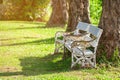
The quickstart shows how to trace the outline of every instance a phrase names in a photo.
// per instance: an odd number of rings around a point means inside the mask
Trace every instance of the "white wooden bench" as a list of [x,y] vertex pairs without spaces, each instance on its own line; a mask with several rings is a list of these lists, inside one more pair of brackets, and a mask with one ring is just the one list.
[[79,40],[75,39],[71,40],[73,41],[66,40],[65,45],[65,46],[72,54],[72,59],[71,68],[72,68],[77,64],[79,64],[83,67],[96,67],[96,52],[99,40],[103,31],[102,29],[98,28],[97,27],[90,24],[89,25],[88,27],[87,25],[87,30],[85,31],[89,34],[82,36],[84,37],[78,36],[82,38],[83,39],[77,39]]
[[[74,31],[68,34],[73,34],[71,35],[66,35],[66,34],[62,32],[58,32],[56,35],[55,39],[55,43],[56,47],[55,46],[55,51],[58,52],[61,47],[63,50],[63,46],[65,46],[72,54],[72,59],[71,68],[73,68],[76,64],[80,64],[83,67],[89,66],[92,67],[96,67],[96,52],[99,40],[101,35],[103,31],[102,29],[98,28],[97,27],[90,24],[85,23],[83,22],[79,22],[75,30],[76,31]],[[59,34],[64,38],[60,40],[58,38],[58,34]],[[62,45],[58,47],[57,45]],[[92,50],[91,48],[92,46]]]

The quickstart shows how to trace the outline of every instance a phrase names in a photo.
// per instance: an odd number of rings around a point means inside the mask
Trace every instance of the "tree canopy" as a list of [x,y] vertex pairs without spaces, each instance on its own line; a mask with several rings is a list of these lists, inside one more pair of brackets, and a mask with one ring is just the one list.
[[9,19],[8,20],[10,19],[11,20],[33,20],[37,18],[41,18],[41,17],[45,16],[46,12],[46,8],[47,8],[50,1],[48,0],[4,0],[3,3],[4,9],[3,7],[4,12],[3,13],[3,17],[1,17],[1,19],[5,20]]

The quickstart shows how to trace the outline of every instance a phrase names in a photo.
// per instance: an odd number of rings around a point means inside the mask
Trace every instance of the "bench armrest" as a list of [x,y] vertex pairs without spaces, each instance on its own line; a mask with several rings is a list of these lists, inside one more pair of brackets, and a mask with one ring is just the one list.
[[56,32],[55,36],[55,40],[59,39],[58,38],[62,39],[67,36],[71,36],[70,35],[75,33],[73,32],[69,32],[59,31],[57,32]]
[[55,35],[55,39],[56,41],[59,37],[63,37],[63,35],[64,31],[59,31],[58,32],[57,31]]

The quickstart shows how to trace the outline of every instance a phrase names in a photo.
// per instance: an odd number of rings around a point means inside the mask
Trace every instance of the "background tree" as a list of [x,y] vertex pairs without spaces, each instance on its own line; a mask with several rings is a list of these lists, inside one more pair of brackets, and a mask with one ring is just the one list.
[[4,8],[2,7],[1,6],[2,10],[3,11],[0,11],[1,12],[6,11],[1,15],[3,15],[0,19],[3,20],[1,19],[8,20],[35,20],[37,17],[42,18],[43,14],[45,17],[45,9],[48,5],[49,4],[49,0],[5,0],[3,1],[4,5],[3,3]]
[[4,3],[3,2],[3,0],[0,0],[0,4]]
[[4,8],[6,7],[3,5],[3,0],[0,0],[0,19],[3,18],[5,12]]
[[103,0],[102,7],[103,7],[102,14],[99,25],[103,30],[104,31],[100,41],[99,49],[98,50],[98,54],[100,58],[101,56],[102,55],[100,54],[105,53],[105,55],[107,59],[111,59],[114,54],[114,52],[118,47],[119,49],[119,53],[120,51],[120,0]]
[[76,26],[79,21],[90,23],[89,9],[89,0],[69,0],[69,17],[67,31],[73,31],[74,30]]
[[38,18],[42,20],[40,21],[44,21],[42,19],[45,15],[46,17],[47,11],[46,13],[46,8],[47,8],[50,1],[48,0],[30,0],[32,1],[28,0],[27,1],[28,5],[26,7],[28,11],[27,12],[27,13],[30,17],[33,21],[34,20]]
[[47,21],[47,26],[51,27],[58,26],[63,26],[63,28],[65,24],[67,19],[67,5],[66,7],[67,3],[66,5],[66,0],[52,0],[52,13],[50,18],[48,22]]

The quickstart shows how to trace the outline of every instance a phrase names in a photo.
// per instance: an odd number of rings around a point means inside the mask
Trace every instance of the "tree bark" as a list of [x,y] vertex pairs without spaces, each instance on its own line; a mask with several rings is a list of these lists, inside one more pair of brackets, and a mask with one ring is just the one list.
[[[71,31],[75,30],[76,27],[79,21],[90,23],[89,10],[89,0],[69,0],[69,13],[68,11],[69,15],[68,26],[66,31],[68,32]],[[65,59],[71,55],[67,55],[71,52],[67,51],[63,54],[63,59]]]
[[1,3],[0,6],[0,20],[4,20],[4,16],[6,8],[4,4]]
[[101,57],[102,53],[103,53],[107,54],[105,55],[107,59],[110,59],[113,55],[116,48],[119,48],[119,53],[120,51],[120,0],[103,0],[102,8],[103,6],[102,14],[99,25],[101,29],[102,28],[103,29],[103,33],[101,38],[100,41],[100,42],[97,53],[98,57]]
[[3,2],[3,0],[0,0],[0,4],[4,3]]
[[67,11],[66,0],[52,0],[52,13],[50,18],[49,21],[48,21],[46,26],[51,27],[59,26],[63,26],[63,28],[65,24],[67,19]]
[[90,23],[90,19],[89,15],[90,17],[89,12],[89,0],[70,0],[69,3],[69,15],[68,26],[66,31],[72,31],[76,28],[76,24],[77,25],[79,21]]

